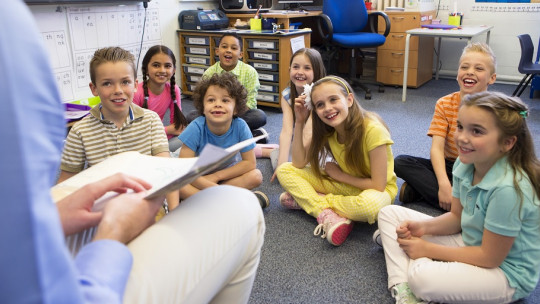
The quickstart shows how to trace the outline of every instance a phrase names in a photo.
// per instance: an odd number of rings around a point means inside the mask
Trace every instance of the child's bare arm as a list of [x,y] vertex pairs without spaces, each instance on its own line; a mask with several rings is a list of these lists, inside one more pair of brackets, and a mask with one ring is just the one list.
[[446,163],[444,155],[445,143],[446,139],[440,136],[433,135],[432,140],[432,145],[430,151],[430,155],[431,161],[437,180],[439,187],[439,191],[438,195],[440,207],[445,210],[449,211],[452,203],[452,187],[446,171]]
[[218,182],[222,182],[230,180],[236,178],[245,174],[250,171],[256,169],[256,158],[253,149],[246,152],[241,153],[242,160],[234,165],[219,171],[217,171],[212,174],[208,175],[208,179]]
[[329,176],[339,182],[345,183],[363,190],[370,189],[374,189],[378,191],[384,191],[387,183],[387,160],[386,145],[382,145],[373,149],[369,152],[369,156],[371,167],[371,177],[367,178],[361,178],[346,173],[341,170],[337,164],[327,162],[325,170]]

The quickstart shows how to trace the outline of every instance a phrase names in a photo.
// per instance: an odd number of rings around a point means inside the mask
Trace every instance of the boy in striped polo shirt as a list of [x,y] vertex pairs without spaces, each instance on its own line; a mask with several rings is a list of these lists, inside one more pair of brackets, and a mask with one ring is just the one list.
[[400,155],[395,158],[394,165],[396,175],[405,181],[400,189],[399,200],[404,203],[416,201],[423,201],[447,211],[450,210],[452,195],[452,168],[458,154],[454,139],[454,135],[456,128],[457,113],[462,99],[465,95],[486,91],[489,85],[494,83],[496,79],[496,59],[494,53],[488,45],[483,43],[472,43],[465,47],[460,58],[457,76],[460,91],[452,93],[441,98],[437,101],[431,124],[427,135],[433,138],[430,153],[431,159],[420,158],[407,155]]
[[[169,157],[168,141],[161,120],[155,112],[142,108],[132,103],[137,84],[134,57],[130,52],[118,47],[110,47],[97,50],[90,62],[90,75],[91,79],[90,88],[94,96],[100,96],[101,103],[93,108],[88,116],[84,118],[72,127],[66,139],[62,156],[60,176],[58,182],[63,181],[83,170],[86,165],[90,167],[118,153],[129,151],[137,151],[143,154],[156,156]],[[175,208],[179,201],[179,193],[175,191],[166,196],[170,208]]]

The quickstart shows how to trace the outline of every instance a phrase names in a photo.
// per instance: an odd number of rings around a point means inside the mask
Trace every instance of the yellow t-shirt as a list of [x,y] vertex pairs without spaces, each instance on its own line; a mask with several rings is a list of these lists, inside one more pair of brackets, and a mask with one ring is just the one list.
[[[371,172],[369,152],[379,146],[386,145],[387,161],[387,182],[385,190],[390,195],[392,200],[394,199],[398,191],[396,182],[397,178],[394,172],[394,159],[391,146],[394,143],[391,138],[388,130],[377,120],[367,119],[364,124],[365,130],[362,142],[362,147],[364,162],[367,167],[367,171]],[[329,144],[332,154],[342,170],[348,174],[363,178],[371,177],[360,175],[346,165],[345,158],[345,145],[338,142],[337,137],[337,132],[335,132],[329,139]]]

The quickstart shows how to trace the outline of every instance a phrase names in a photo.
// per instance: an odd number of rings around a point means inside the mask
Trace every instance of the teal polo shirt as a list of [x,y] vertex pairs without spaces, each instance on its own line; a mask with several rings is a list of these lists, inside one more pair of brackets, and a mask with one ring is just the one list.
[[470,164],[462,164],[458,157],[453,168],[453,196],[459,198],[463,207],[461,218],[462,237],[465,244],[469,246],[481,246],[484,228],[496,234],[515,238],[512,248],[500,267],[505,274],[511,287],[516,288],[513,300],[524,298],[535,289],[540,275],[540,202],[527,176],[519,173],[517,181],[523,195],[523,199],[520,198],[514,186],[514,176],[513,171],[505,156],[495,163],[479,184],[472,185],[474,166]]

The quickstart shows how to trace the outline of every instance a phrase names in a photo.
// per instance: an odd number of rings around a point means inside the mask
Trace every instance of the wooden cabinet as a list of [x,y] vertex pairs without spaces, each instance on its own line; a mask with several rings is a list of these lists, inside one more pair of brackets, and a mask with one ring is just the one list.
[[[377,48],[377,81],[389,85],[403,85],[404,51],[405,47],[406,31],[410,29],[417,28],[424,24],[430,24],[433,16],[435,12],[386,12],[390,20],[391,26],[391,30],[386,39],[385,44]],[[407,86],[412,87],[418,87],[428,81],[432,78],[434,39],[430,37],[418,37],[412,36],[410,40],[410,45]],[[384,21],[381,19],[378,24],[380,34],[384,31]]]
[[[310,30],[284,30],[277,33],[270,31],[234,31],[242,38],[243,50],[242,60],[251,65],[257,70],[261,86],[257,96],[257,104],[263,106],[280,107],[280,94],[287,86],[289,79],[289,64],[292,53],[292,40],[303,40],[305,47],[310,47]],[[183,94],[192,95],[195,85],[201,78],[205,70],[219,60],[214,52],[219,40],[225,31],[208,31],[178,30],[180,50],[181,80],[179,85]]]

